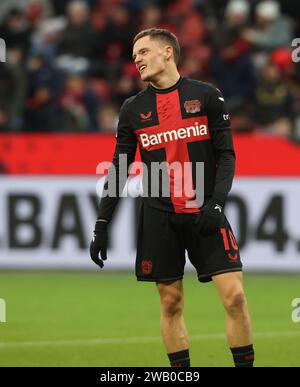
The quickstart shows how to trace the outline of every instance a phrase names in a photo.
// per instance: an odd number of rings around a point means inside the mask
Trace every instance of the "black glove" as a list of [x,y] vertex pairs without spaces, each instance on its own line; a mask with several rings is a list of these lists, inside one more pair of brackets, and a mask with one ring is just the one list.
[[[90,245],[90,256],[93,261],[102,269],[104,265],[103,261],[107,259],[107,248],[108,236],[107,227],[108,223],[104,221],[97,220],[95,226],[94,235]],[[101,259],[99,258],[99,254],[100,252]]]
[[224,223],[225,217],[223,210],[224,205],[222,201],[219,201],[215,198],[211,198],[201,209],[199,214],[197,216],[195,221],[198,232],[203,235],[207,235],[211,234],[219,229],[222,225]]

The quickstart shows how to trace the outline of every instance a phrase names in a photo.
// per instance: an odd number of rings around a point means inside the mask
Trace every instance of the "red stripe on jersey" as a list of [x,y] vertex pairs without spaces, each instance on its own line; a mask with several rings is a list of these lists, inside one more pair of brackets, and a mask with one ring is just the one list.
[[169,93],[163,94],[156,94],[156,100],[158,119],[159,125],[136,130],[135,133],[138,139],[141,149],[149,151],[164,148],[168,165],[168,171],[170,182],[170,193],[175,212],[180,213],[192,213],[199,212],[194,199],[195,195],[191,168],[183,163],[190,163],[187,143],[192,142],[210,139],[207,116],[182,118],[178,91],[177,89]]

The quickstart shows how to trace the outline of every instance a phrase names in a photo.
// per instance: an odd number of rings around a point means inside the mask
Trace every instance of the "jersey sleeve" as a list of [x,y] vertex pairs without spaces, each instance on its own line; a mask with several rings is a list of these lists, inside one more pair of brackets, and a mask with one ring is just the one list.
[[[111,167],[109,168],[104,185],[104,190],[107,191],[109,182],[111,184],[115,184],[114,196],[106,196],[101,199],[98,210],[98,219],[105,219],[109,222],[111,220],[115,209],[119,201],[122,192],[126,183],[129,173],[129,167],[133,162],[135,157],[137,142],[136,137],[131,129],[128,117],[128,106],[130,99],[124,102],[120,110],[119,118],[116,136],[116,145]],[[125,177],[121,172],[125,171]]]
[[216,87],[211,87],[208,99],[208,106],[207,110],[208,120],[208,124],[210,132],[212,144],[216,161],[216,169],[217,167],[214,191],[213,196],[224,204],[227,196],[231,188],[234,175],[235,165],[235,154],[233,144],[232,133],[230,123],[230,118],[226,107],[225,100],[221,92]]

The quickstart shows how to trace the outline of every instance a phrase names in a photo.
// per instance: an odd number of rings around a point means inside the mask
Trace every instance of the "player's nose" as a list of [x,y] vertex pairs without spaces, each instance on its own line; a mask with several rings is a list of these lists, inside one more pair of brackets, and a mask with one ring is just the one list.
[[141,63],[142,59],[140,55],[138,54],[137,53],[134,59],[134,61],[137,67],[140,63]]

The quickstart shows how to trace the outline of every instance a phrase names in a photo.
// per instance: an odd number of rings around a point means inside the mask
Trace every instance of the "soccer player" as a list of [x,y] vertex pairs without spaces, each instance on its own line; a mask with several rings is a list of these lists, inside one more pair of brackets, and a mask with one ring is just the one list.
[[[161,300],[161,333],[171,366],[189,367],[190,363],[188,335],[183,316],[184,297],[182,280],[184,272],[186,250],[201,282],[213,281],[226,312],[226,334],[235,365],[239,367],[252,367],[254,359],[251,326],[243,284],[239,249],[229,223],[224,214],[224,205],[233,180],[235,160],[229,116],[221,92],[212,85],[180,76],[177,67],[180,49],[176,36],[167,30],[151,28],[136,34],[133,43],[133,58],[142,80],[148,82],[148,86],[136,95],[126,100],[120,110],[113,164],[117,178],[120,171],[120,155],[126,156],[128,167],[133,161],[138,143],[142,161],[150,171],[152,163],[166,163],[165,173],[170,187],[170,195],[165,197],[160,186],[159,195],[143,197],[139,220],[136,265],[137,280],[155,282]],[[92,260],[102,268],[107,256],[107,228],[119,199],[118,194],[116,197],[106,196],[101,199],[90,252]],[[183,179],[192,182],[193,188],[197,193],[195,165],[200,162],[204,163],[204,201],[201,206],[191,205],[197,203],[196,198],[184,191],[181,195],[176,195],[176,190]],[[191,167],[180,180],[170,165],[175,162],[182,164],[189,162]],[[151,172],[147,177],[143,176],[144,182],[151,186]],[[120,187],[117,179],[117,194]]]

